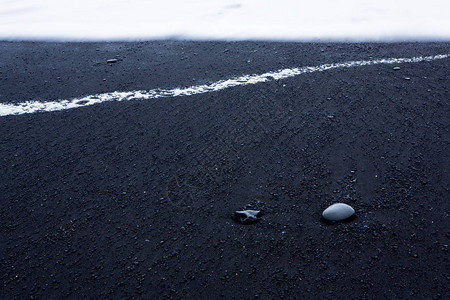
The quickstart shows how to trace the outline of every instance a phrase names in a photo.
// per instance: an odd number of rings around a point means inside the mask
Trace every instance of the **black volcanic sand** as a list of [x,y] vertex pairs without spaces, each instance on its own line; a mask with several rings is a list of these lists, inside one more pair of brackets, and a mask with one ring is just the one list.
[[[0,273],[1,281],[0,298],[58,298],[235,299],[364,298],[449,299],[448,231],[450,146],[449,59],[400,65],[400,71],[393,71],[394,65],[379,65],[318,72],[287,79],[200,95],[144,101],[114,102],[66,111],[0,117]],[[450,43],[352,44],[320,44],[237,42],[186,42],[164,41],[136,43],[0,43],[0,102],[20,102],[32,99],[46,101],[117,90],[165,88],[203,84],[240,75],[352,60],[443,54],[449,52]],[[322,210],[334,202],[344,202],[353,206],[358,216],[350,222],[328,225],[320,219]],[[243,208],[260,209],[264,214],[260,222],[250,225],[234,223],[232,213]],[[115,64],[105,63],[110,58],[118,58]]]

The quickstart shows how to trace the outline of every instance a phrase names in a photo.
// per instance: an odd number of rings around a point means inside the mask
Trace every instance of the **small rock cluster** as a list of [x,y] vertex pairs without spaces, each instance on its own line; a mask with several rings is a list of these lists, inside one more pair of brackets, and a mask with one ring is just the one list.
[[[336,222],[348,220],[355,215],[355,210],[351,206],[344,203],[335,203],[327,208],[322,212],[322,216],[324,220],[331,222]],[[236,211],[233,216],[236,222],[243,224],[250,224],[258,222],[261,219],[262,213],[260,210],[253,210],[249,209],[249,210]]]

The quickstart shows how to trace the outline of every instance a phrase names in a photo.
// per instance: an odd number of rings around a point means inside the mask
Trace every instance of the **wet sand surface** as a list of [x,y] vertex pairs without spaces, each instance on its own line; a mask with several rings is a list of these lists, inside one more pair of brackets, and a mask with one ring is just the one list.
[[[143,101],[110,102],[71,110],[0,117],[0,298],[72,298],[223,299],[400,298],[449,298],[448,236],[450,144],[449,58],[437,61],[394,65],[377,65],[312,73],[286,79],[198,95]],[[280,69],[346,61],[448,54],[449,43],[360,44],[158,41],[137,43],[40,43],[0,42],[0,103],[15,103],[30,100],[48,101],[106,92],[191,86],[247,74],[257,74]],[[354,207],[357,217],[350,222],[329,225],[320,220],[322,210],[334,202],[344,202]],[[243,226],[233,221],[232,212],[248,208],[264,212],[261,222]],[[107,59],[119,59],[115,64],[107,63]]]

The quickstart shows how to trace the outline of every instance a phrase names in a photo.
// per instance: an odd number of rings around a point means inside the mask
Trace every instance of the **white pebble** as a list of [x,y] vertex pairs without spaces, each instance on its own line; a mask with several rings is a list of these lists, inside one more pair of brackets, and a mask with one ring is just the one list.
[[350,206],[346,204],[342,203],[335,203],[323,211],[322,215],[324,219],[331,221],[341,221],[346,219],[352,216],[355,212],[355,210]]

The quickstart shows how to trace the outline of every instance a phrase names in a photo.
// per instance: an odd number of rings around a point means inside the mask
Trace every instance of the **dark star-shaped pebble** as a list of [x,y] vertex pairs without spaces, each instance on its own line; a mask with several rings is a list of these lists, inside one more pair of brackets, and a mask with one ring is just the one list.
[[260,220],[261,215],[262,215],[261,211],[257,210],[244,210],[242,211],[236,211],[234,214],[234,219],[238,222],[244,224],[250,224],[255,223]]

